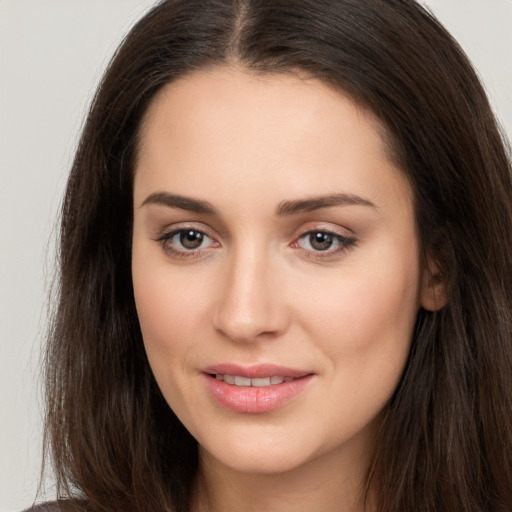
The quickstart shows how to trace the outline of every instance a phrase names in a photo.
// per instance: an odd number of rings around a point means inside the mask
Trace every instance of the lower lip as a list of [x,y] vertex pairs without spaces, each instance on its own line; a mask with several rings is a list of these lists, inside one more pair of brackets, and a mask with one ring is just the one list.
[[302,391],[312,379],[314,375],[309,375],[276,385],[260,387],[250,387],[231,385],[217,379],[210,375],[204,374],[207,386],[211,394],[220,405],[235,412],[256,414],[268,412],[276,409],[284,405]]

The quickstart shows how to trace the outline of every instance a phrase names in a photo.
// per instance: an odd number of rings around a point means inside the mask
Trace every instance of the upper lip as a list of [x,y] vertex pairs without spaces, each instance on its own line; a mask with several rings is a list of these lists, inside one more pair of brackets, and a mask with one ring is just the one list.
[[312,373],[312,372],[271,364],[242,365],[234,363],[221,363],[205,367],[202,371],[206,374],[217,374],[239,376],[253,379],[254,378],[262,378],[275,376],[297,378],[303,377]]

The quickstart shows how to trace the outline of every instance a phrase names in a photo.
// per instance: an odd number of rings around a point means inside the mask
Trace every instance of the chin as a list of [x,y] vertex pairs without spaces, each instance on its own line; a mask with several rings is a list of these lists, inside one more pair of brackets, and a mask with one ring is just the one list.
[[313,458],[314,454],[295,443],[280,442],[259,436],[253,438],[253,442],[246,442],[241,443],[225,442],[215,446],[208,446],[200,445],[201,458],[210,463],[219,464],[236,472],[252,474],[273,474],[289,472],[300,467]]

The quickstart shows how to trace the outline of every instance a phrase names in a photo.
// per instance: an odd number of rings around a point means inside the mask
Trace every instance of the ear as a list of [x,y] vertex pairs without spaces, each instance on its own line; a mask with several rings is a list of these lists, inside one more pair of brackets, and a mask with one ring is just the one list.
[[423,309],[430,311],[437,311],[441,309],[446,305],[448,298],[447,285],[445,277],[438,263],[432,258],[428,256],[423,270],[420,297],[420,303]]

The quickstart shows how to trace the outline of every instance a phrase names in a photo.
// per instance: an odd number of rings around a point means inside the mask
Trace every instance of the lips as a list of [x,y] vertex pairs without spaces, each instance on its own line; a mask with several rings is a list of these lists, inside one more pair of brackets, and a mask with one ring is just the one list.
[[227,375],[244,377],[249,379],[264,378],[278,376],[285,378],[301,378],[313,372],[305,371],[272,364],[262,364],[247,366],[230,363],[224,363],[206,367],[202,371],[207,374],[214,375]]
[[268,412],[283,406],[303,391],[314,376],[312,373],[280,366],[270,365],[243,366],[231,364],[223,364],[204,368],[203,374],[207,388],[217,403],[223,407],[236,412],[254,414]]
[[263,387],[277,385],[294,380],[293,377],[274,376],[270,377],[252,378],[252,379],[247,377],[235,375],[231,375],[215,374],[215,378],[228,384],[243,387]]

